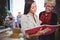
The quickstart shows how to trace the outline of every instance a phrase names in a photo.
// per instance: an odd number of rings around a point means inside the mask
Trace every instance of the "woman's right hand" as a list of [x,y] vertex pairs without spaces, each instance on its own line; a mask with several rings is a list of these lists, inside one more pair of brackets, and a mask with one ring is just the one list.
[[43,35],[43,31],[39,31],[34,35],[38,36]]
[[34,35],[39,36],[43,34],[43,33],[42,29],[44,28],[42,28]]
[[43,31],[43,35],[44,34],[48,32],[52,30],[48,28],[45,29],[41,31]]
[[27,39],[31,39],[30,38],[28,34],[25,34],[25,36]]
[[26,34],[25,37],[29,39],[29,38],[42,35],[43,33],[42,28],[35,34],[30,35]]

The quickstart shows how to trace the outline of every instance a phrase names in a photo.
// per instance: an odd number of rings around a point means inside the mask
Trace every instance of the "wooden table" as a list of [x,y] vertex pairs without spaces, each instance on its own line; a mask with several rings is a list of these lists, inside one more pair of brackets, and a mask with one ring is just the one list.
[[[7,31],[7,32],[0,33],[0,40],[23,40],[22,38],[10,38],[10,35],[12,34],[12,31]],[[25,39],[24,39],[25,40]]]

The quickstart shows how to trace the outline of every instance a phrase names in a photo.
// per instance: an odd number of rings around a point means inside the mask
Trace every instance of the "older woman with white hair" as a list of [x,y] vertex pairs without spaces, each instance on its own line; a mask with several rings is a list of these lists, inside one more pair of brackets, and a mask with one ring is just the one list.
[[[51,11],[54,9],[56,2],[55,4],[55,0],[45,0],[45,11],[44,11],[39,14],[39,18],[42,22],[41,26],[42,25],[56,25],[57,23],[57,15],[53,12]],[[44,35],[40,36],[39,39],[42,40],[55,40],[55,30],[53,30],[53,29],[48,27],[49,26],[44,27],[42,30],[44,31]]]

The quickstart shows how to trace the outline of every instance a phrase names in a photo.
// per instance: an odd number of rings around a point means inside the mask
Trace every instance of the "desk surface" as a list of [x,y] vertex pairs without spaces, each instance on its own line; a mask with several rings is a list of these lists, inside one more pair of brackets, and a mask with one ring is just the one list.
[[12,31],[8,31],[6,32],[0,33],[0,40],[26,40],[23,38],[10,38],[10,36],[12,33]]

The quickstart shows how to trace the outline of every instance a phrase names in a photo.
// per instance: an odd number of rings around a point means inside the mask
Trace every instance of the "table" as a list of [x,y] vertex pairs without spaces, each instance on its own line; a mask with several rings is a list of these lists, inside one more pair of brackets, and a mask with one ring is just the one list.
[[[10,38],[10,35],[13,33],[11,29],[10,31],[5,31],[7,32],[0,33],[0,40],[26,40],[22,37],[18,38]],[[21,32],[20,34],[22,34]]]

